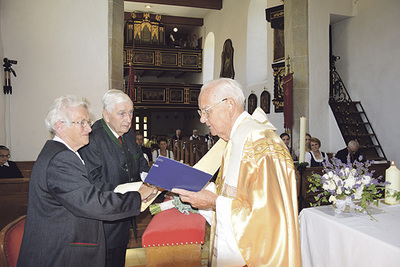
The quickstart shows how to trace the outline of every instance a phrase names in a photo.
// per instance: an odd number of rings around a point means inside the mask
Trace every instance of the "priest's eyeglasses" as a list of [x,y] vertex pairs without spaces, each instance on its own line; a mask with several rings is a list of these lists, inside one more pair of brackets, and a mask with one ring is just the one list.
[[212,108],[223,102],[227,100],[229,98],[225,98],[215,104],[203,110],[202,109],[198,109],[197,111],[200,117],[204,115],[207,117],[209,116],[209,113]]
[[90,126],[90,128],[93,124],[93,121],[89,119],[90,120],[85,120],[85,119],[81,121],[74,121],[68,122],[62,121],[62,123],[69,123],[78,124],[82,127]]

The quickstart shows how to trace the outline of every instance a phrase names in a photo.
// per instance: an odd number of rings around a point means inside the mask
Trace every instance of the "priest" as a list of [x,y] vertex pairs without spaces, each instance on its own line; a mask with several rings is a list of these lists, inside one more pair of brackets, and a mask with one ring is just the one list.
[[299,235],[295,170],[292,159],[286,147],[267,118],[265,113],[259,108],[251,115],[244,111],[245,98],[241,87],[235,80],[223,78],[206,83],[202,88],[199,97],[199,107],[200,121],[208,126],[213,135],[217,135],[227,143],[222,159],[220,172],[215,183],[211,183],[204,189],[198,192],[192,192],[181,189],[174,189],[173,192],[179,194],[182,201],[200,209],[203,216],[211,223],[214,234],[211,242],[213,257],[212,266],[301,266],[301,259]]

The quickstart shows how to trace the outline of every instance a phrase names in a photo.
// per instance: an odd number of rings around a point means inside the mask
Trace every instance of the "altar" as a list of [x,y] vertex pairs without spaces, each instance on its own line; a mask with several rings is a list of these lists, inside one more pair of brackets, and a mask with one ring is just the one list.
[[300,232],[303,267],[316,266],[339,266],[343,267],[348,266],[383,266],[388,267],[400,266],[400,205],[387,205],[383,203],[379,203],[379,207],[372,207],[372,214],[375,220],[372,220],[368,214],[353,214],[347,213],[335,214],[332,205],[303,209],[300,214]]

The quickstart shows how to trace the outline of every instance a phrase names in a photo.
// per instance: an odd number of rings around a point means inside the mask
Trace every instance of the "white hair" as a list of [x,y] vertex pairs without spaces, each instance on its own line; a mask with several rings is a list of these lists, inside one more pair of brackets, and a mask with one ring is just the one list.
[[223,97],[229,97],[233,98],[238,105],[239,106],[244,110],[245,106],[245,98],[242,87],[241,86],[238,82],[232,79],[228,78],[222,78],[218,79],[207,82],[202,86],[201,91],[205,90],[211,87],[216,87],[216,92]]
[[49,132],[56,135],[55,127],[55,123],[59,121],[63,121],[70,124],[69,117],[69,109],[76,107],[83,107],[89,111],[90,105],[88,101],[84,98],[79,98],[75,96],[71,95],[64,95],[54,100],[54,101],[50,107],[45,121],[46,126]]
[[349,140],[348,147],[350,147],[354,149],[358,149],[360,145],[359,144],[357,140],[351,140],[350,142]]
[[112,90],[107,91],[105,95],[103,96],[102,101],[103,106],[103,110],[107,110],[108,112],[112,112],[115,106],[116,105],[120,103],[130,102],[133,103],[129,96],[122,91],[120,90],[114,89],[110,89]]

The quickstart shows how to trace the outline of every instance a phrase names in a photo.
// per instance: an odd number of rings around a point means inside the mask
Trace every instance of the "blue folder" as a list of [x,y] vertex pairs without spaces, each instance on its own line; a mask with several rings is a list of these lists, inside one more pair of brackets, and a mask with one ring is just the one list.
[[164,189],[170,191],[175,188],[183,189],[196,192],[201,190],[207,183],[211,179],[212,175],[209,174],[179,162],[168,158],[167,157],[159,156],[151,168],[145,180],[145,182],[156,186]]

